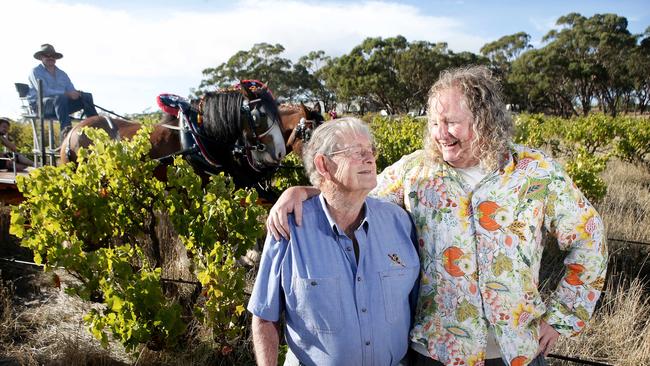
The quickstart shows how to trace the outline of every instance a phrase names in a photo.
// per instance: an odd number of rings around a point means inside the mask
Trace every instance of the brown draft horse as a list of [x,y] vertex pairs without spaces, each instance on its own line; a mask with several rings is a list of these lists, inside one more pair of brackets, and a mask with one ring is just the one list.
[[[277,105],[271,93],[265,88],[251,88],[246,83],[242,82],[240,89],[206,93],[196,107],[186,102],[180,106],[179,118],[166,116],[162,122],[154,125],[150,138],[152,145],[151,158],[161,160],[161,168],[156,172],[158,177],[164,179],[167,166],[175,155],[184,155],[198,172],[205,176],[225,172],[232,176],[235,184],[241,187],[253,187],[256,183],[276,170],[286,151],[282,123]],[[91,127],[103,129],[114,139],[129,139],[143,126],[137,123],[120,119],[112,119],[106,116],[95,116],[84,120],[73,128],[65,138],[61,148],[61,162],[75,161],[77,149],[89,146],[92,142],[83,132],[82,127]]]

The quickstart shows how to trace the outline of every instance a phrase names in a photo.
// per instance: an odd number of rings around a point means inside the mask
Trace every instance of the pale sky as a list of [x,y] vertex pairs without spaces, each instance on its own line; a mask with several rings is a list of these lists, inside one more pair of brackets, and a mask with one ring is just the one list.
[[188,0],[129,1],[20,0],[3,2],[3,10],[0,14],[0,32],[5,51],[0,76],[0,115],[18,119],[20,103],[13,82],[26,82],[30,69],[40,63],[32,57],[42,43],[51,43],[64,56],[56,65],[67,72],[77,89],[92,92],[96,104],[121,114],[157,111],[155,97],[161,93],[173,93],[185,96],[201,82],[203,69],[220,65],[239,50],[248,50],[256,43],[282,44],[286,50],[283,56],[295,60],[313,50],[323,50],[330,56],[338,56],[348,52],[367,37],[391,37],[402,34],[410,41],[448,42],[450,50],[478,52],[482,45],[506,35],[524,31],[531,35],[533,44],[539,46],[543,35],[551,29],[558,17],[575,11],[587,17],[597,13],[614,13],[627,17],[631,33],[642,33],[650,24],[650,7],[646,1],[555,1],[467,1],[447,0],[369,1],[281,0],[241,1]]

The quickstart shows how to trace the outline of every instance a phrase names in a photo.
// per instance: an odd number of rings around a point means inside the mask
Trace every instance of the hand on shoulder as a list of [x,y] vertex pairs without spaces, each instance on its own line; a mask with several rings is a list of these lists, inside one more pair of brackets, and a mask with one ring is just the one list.
[[272,234],[277,241],[282,237],[289,240],[290,232],[289,234],[288,215],[294,213],[296,223],[299,227],[302,222],[302,203],[309,198],[318,194],[319,190],[313,187],[298,186],[296,187],[291,187],[284,191],[279,198],[270,211],[266,222],[267,228]]

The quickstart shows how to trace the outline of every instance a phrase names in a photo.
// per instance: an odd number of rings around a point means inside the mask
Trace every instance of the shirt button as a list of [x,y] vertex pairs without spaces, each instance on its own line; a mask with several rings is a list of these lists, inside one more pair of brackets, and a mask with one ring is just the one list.
[[361,281],[361,277],[359,277],[361,276],[357,277],[357,281],[360,282]]
[[371,345],[370,344],[370,341],[366,341],[365,344],[367,346]]
[[360,310],[364,313],[367,312],[367,308],[362,308],[362,310]]
[[347,247],[346,250],[348,251],[352,251],[352,248],[351,247]]
[[312,281],[311,284],[312,286],[316,286],[317,284],[317,282],[316,281]]

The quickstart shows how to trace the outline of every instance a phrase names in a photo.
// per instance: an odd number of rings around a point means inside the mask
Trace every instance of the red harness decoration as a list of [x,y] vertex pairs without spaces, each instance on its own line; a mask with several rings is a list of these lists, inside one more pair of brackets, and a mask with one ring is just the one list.
[[157,104],[162,110],[164,112],[173,116],[178,116],[180,108],[177,102],[183,98],[175,94],[165,93],[157,95],[156,100]]

